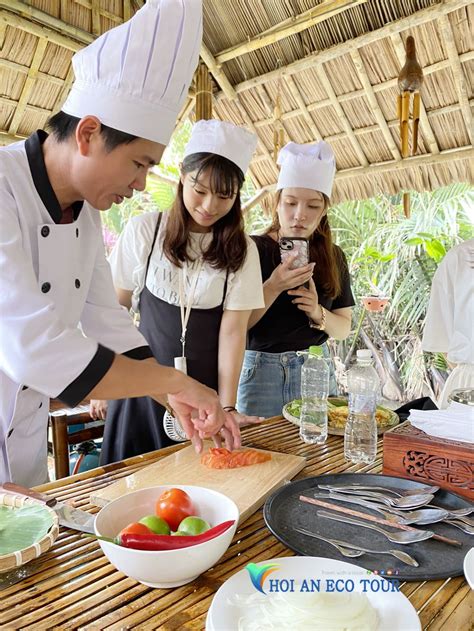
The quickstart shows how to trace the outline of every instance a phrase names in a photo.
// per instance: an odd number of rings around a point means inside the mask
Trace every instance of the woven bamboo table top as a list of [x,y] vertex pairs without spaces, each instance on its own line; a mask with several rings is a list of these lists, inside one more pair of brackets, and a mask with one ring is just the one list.
[[[294,554],[276,540],[266,527],[260,509],[240,526],[229,549],[217,565],[192,583],[171,590],[151,589],[117,572],[102,553],[96,541],[82,536],[77,532],[61,528],[60,535],[52,549],[36,560],[34,573],[16,584],[0,591],[0,628],[5,629],[121,629],[130,628],[171,630],[204,629],[207,612],[214,594],[223,582],[251,561],[257,562]],[[343,438],[331,435],[322,447],[306,445],[299,440],[297,428],[279,417],[243,431],[244,445],[306,456],[308,464],[297,477],[302,477],[341,472],[357,472],[376,473],[381,471],[381,440],[377,460],[370,466],[349,465],[343,458]],[[419,613],[423,629],[458,631],[472,629],[474,595],[462,576],[454,579],[404,583],[401,588]],[[76,507],[94,512],[99,509],[87,503],[90,493],[159,459],[182,447],[175,446],[133,458],[36,488],[62,500],[73,500]]]

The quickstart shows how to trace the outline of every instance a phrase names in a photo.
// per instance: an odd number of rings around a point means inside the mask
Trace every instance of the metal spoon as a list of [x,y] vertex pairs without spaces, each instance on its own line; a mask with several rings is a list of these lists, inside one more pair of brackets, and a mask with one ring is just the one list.
[[363,491],[349,491],[340,489],[339,493],[351,496],[360,496],[365,499],[370,501],[374,501],[385,504],[387,506],[398,508],[402,510],[419,508],[419,507],[427,505],[435,497],[431,494],[422,494],[409,496],[398,498],[388,497],[388,496],[378,492]]
[[392,488],[368,485],[318,485],[318,487],[325,490],[336,491],[352,490],[354,491],[358,490],[363,491],[379,491],[383,493],[392,493],[399,497],[403,497],[424,494],[434,494],[439,490],[440,486],[423,486],[423,488],[407,490],[396,490]]
[[335,547],[343,556],[355,558],[364,555],[365,551],[355,547],[348,547],[351,546],[345,543],[334,540],[330,540],[312,533],[311,532],[301,528],[294,528],[294,530],[298,532],[307,536],[313,537],[329,543]]
[[327,499],[331,499],[342,502],[351,503],[363,506],[382,514],[385,520],[404,525],[415,524],[427,524],[436,523],[449,518],[449,512],[443,509],[421,509],[413,511],[404,511],[398,510],[392,507],[388,507],[384,510],[374,502],[366,500],[361,497],[347,496],[343,494],[331,493],[330,495],[326,495],[315,493],[314,497],[323,497]]
[[445,521],[447,523],[458,528],[467,534],[472,535],[474,535],[474,527],[460,520],[453,520],[449,519]]
[[360,526],[377,531],[385,536],[392,542],[405,545],[425,540],[433,536],[433,531],[404,531],[393,533],[385,530],[373,524],[345,516],[344,517],[324,511],[318,511],[317,514],[322,517],[333,520]]
[[[411,556],[403,551],[391,550],[384,551],[368,549],[335,539],[328,539],[301,528],[295,528],[295,530],[307,536],[313,537],[324,541],[337,548],[342,555],[350,557],[353,556],[360,556],[365,553],[392,555],[404,563],[415,567],[419,566],[418,562]],[[353,554],[354,551],[357,554]]]

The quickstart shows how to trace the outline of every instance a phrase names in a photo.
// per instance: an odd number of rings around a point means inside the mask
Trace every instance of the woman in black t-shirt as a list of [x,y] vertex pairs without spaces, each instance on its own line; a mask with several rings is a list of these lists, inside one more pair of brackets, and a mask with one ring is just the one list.
[[[313,145],[299,145],[291,142],[281,150],[278,161],[281,167],[277,188],[278,192],[272,224],[264,235],[254,237],[259,253],[264,285],[265,308],[253,311],[249,321],[248,341],[240,380],[237,407],[241,413],[268,417],[280,414],[284,404],[301,396],[301,366],[305,358],[296,352],[305,350],[312,345],[322,345],[325,356],[330,357],[325,343],[329,336],[344,340],[350,333],[352,307],[354,303],[346,259],[341,249],[333,244],[327,213],[335,170],[335,162],[331,147],[323,141]],[[296,237],[308,239],[310,264],[296,269],[290,269],[294,257],[281,264],[278,240],[282,237]],[[329,394],[337,394],[333,369]]]

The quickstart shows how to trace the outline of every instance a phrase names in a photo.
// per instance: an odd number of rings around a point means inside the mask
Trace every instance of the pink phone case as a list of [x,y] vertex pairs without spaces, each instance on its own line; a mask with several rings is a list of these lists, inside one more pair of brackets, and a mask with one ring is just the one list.
[[295,269],[306,266],[309,262],[309,245],[307,239],[295,237],[283,237],[279,239],[279,244],[281,260],[283,263],[287,258],[297,254],[297,256],[293,263],[291,264],[290,269]]

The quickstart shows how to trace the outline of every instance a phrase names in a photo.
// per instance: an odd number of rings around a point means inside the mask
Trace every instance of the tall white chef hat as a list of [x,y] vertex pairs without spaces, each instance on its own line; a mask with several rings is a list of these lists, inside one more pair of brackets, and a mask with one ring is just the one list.
[[280,171],[276,189],[280,190],[284,188],[291,187],[312,189],[324,193],[330,198],[336,169],[336,165],[333,151],[330,145],[323,140],[313,144],[304,145],[290,142],[281,149],[279,153],[277,163],[280,167]]
[[87,115],[95,115],[106,126],[166,145],[171,137],[179,112],[184,102],[198,59],[202,36],[202,0],[147,0],[146,4],[127,22],[104,33],[91,44],[75,54],[72,61],[76,80],[62,109],[65,113],[81,118]]
[[244,174],[247,170],[253,153],[257,144],[257,136],[243,127],[236,126],[231,122],[212,120],[201,120],[196,123],[192,130],[191,137],[185,149],[184,157],[196,153],[211,153],[225,157],[239,167]]

